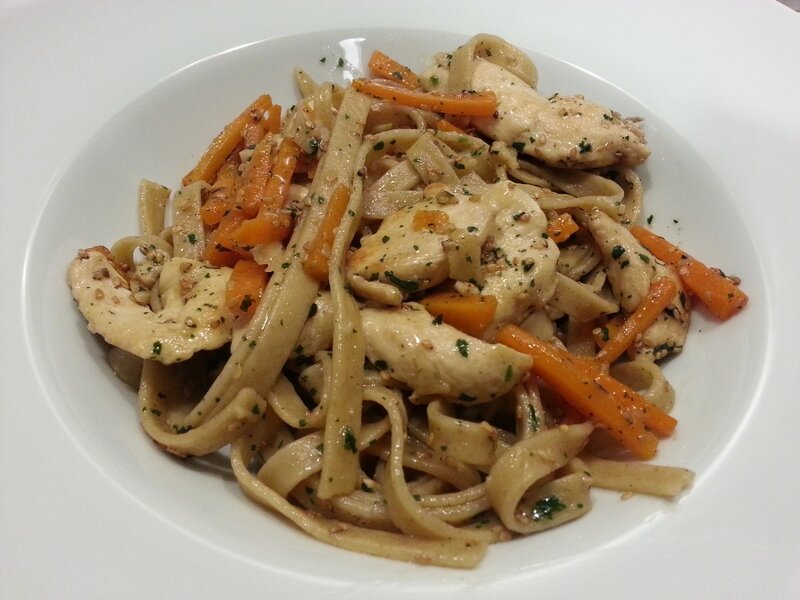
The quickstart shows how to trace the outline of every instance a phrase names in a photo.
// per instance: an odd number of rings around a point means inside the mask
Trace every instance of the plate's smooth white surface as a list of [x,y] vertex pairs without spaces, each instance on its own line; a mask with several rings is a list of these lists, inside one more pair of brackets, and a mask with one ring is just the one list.
[[[665,445],[658,462],[678,462],[699,471],[696,487],[677,504],[601,497],[593,514],[561,533],[493,547],[478,573],[443,572],[352,555],[312,542],[250,504],[232,483],[207,468],[185,469],[155,451],[133,424],[136,411],[101,365],[81,353],[98,355],[62,288],[64,265],[77,247],[111,240],[130,231],[134,214],[124,214],[142,175],[172,185],[229,114],[262,89],[290,102],[288,75],[294,64],[319,67],[319,57],[347,54],[337,41],[387,23],[379,7],[358,3],[331,10],[314,3],[277,9],[247,4],[222,11],[179,4],[167,8],[141,4],[113,12],[96,5],[89,24],[80,11],[48,2],[6,6],[0,39],[3,179],[10,213],[3,223],[3,271],[13,292],[4,297],[3,426],[0,534],[8,551],[0,552],[0,592],[9,597],[116,597],[214,597],[233,592],[271,596],[280,592],[400,596],[433,594],[482,597],[488,590],[516,595],[623,597],[638,592],[653,597],[791,597],[799,592],[800,526],[793,514],[800,480],[789,457],[800,449],[793,431],[792,395],[799,378],[790,363],[792,331],[798,324],[790,300],[800,289],[786,268],[800,247],[792,231],[800,185],[791,157],[800,134],[800,85],[788,57],[797,55],[800,18],[779,5],[739,3],[665,9],[647,6],[592,9],[580,2],[545,8],[510,2],[505,10],[407,3],[390,25],[410,29],[448,29],[460,36],[393,36],[384,46],[410,61],[478,31],[491,31],[538,53],[543,89],[584,92],[624,111],[644,112],[655,157],[647,170],[654,221],[702,257],[742,275],[753,302],[746,313],[722,328],[696,319],[687,352],[669,367],[678,392],[679,437]],[[169,76],[190,63],[248,43],[309,31],[347,28],[349,34],[306,37],[302,50],[284,40],[240,48]],[[756,40],[748,51],[727,45],[735,31]],[[34,33],[52,38],[47,48],[29,42]],[[259,70],[266,49],[274,60],[271,67]],[[670,27],[682,28],[681,44],[676,46]],[[693,202],[703,231],[692,227]],[[565,66],[547,56],[567,60],[588,72]],[[211,90],[208,79],[223,76],[223,83]],[[192,119],[204,128],[186,133]],[[22,250],[35,240],[26,263]],[[152,155],[141,150],[156,141]]]

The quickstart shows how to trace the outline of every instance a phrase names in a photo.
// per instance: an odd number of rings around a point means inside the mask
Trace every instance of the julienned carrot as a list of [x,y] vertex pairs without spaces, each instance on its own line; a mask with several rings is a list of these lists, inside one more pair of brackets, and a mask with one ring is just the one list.
[[273,160],[273,144],[271,135],[267,135],[256,145],[244,170],[242,182],[236,201],[236,207],[243,211],[248,218],[254,217],[258,214],[272,170]]
[[264,124],[266,131],[274,134],[280,132],[281,118],[281,105],[273,105],[268,108]]
[[394,81],[408,89],[413,90],[421,87],[420,81],[417,75],[407,67],[376,49],[371,56],[368,66],[374,75]]
[[441,234],[446,234],[453,229],[448,213],[438,210],[423,210],[415,211],[412,223],[412,227],[414,231],[430,231]]
[[476,92],[466,92],[458,94],[451,94],[410,90],[379,81],[363,79],[355,79],[352,84],[353,88],[364,93],[405,106],[424,109],[447,114],[475,116],[492,116],[497,109],[497,99],[495,93],[490,91]]
[[673,280],[668,277],[661,277],[652,282],[648,293],[636,309],[624,322],[614,335],[597,354],[596,360],[601,363],[610,364],[619,358],[631,345],[637,336],[645,331],[673,301],[678,291],[677,286]]
[[231,239],[239,246],[246,247],[283,241],[291,232],[293,224],[291,215],[287,213],[266,211],[259,213],[255,218],[245,220],[232,232]]
[[182,180],[184,186],[199,181],[205,181],[209,183],[231,153],[242,140],[244,128],[247,124],[259,121],[272,104],[271,98],[268,94],[260,96],[222,130],[211,143],[196,165]]
[[593,338],[596,344],[600,348],[604,348],[616,334],[622,324],[623,320],[622,316],[618,313],[612,316],[603,324],[596,327],[592,332]]
[[717,270],[710,268],[700,261],[687,254],[662,237],[638,225],[629,229],[637,240],[657,258],[675,268],[682,281],[689,291],[699,299],[713,315],[724,321],[737,313],[747,304],[748,297],[739,287]]
[[327,281],[329,272],[328,259],[336,232],[345,213],[350,197],[349,189],[344,184],[338,184],[332,193],[325,216],[319,230],[307,249],[307,253],[303,263],[304,269],[308,275],[320,282]]
[[573,234],[578,231],[579,227],[572,217],[569,213],[559,213],[557,216],[549,221],[547,227],[547,231],[548,237],[558,244],[564,242]]
[[300,147],[293,139],[284,138],[279,145],[271,177],[266,187],[263,205],[269,209],[276,210],[284,207],[288,198],[291,180],[296,168],[301,151]]
[[585,368],[594,381],[617,400],[620,404],[629,408],[644,424],[650,430],[660,436],[670,436],[677,425],[677,420],[648,401],[638,393],[599,368],[595,362],[591,361],[584,364]]
[[446,119],[439,119],[436,123],[436,128],[438,131],[459,133],[464,134],[465,132],[464,130],[450,121]]
[[470,295],[463,296],[457,293],[442,292],[427,296],[420,301],[430,313],[436,317],[440,317],[446,323],[468,334],[478,338],[482,337],[495,315],[497,304],[496,296]]
[[242,136],[245,147],[248,148],[253,147],[262,140],[266,132],[264,124],[265,120],[261,120],[256,122],[247,123],[244,128]]
[[678,423],[675,419],[648,401],[636,391],[610,376],[604,366],[593,359],[588,357],[574,356],[565,350],[533,338],[537,342],[547,348],[552,355],[571,365],[573,370],[581,372],[593,381],[614,398],[617,403],[617,408],[628,418],[638,418],[647,428],[659,436],[670,436]]
[[288,198],[291,182],[301,150],[298,144],[292,139],[284,138],[279,145],[270,176],[266,184],[260,201],[260,205],[256,216],[243,222],[239,228],[232,234],[233,239],[240,244],[248,246],[270,243],[276,241],[281,241],[287,237],[291,230],[293,220],[290,214],[284,211],[284,207]]
[[496,337],[496,341],[531,356],[533,360],[532,372],[542,379],[567,402],[587,417],[592,419],[607,429],[610,435],[640,459],[650,459],[655,455],[659,439],[650,431],[632,408],[623,405],[588,374],[585,365],[570,359],[568,354],[513,325],[509,325],[502,328]]
[[223,216],[216,229],[211,232],[207,239],[206,247],[203,254],[203,260],[215,266],[225,266],[232,267],[241,258],[250,258],[250,254],[240,247],[232,237],[233,232],[241,225],[245,218],[244,212],[236,209],[231,209]]
[[226,290],[225,300],[227,308],[236,316],[247,316],[252,315],[260,299],[267,280],[267,276],[264,267],[251,260],[239,260],[234,266]]
[[227,160],[217,173],[215,182],[200,210],[202,219],[207,226],[212,227],[218,224],[233,205],[237,180],[239,175],[237,162],[233,160]]

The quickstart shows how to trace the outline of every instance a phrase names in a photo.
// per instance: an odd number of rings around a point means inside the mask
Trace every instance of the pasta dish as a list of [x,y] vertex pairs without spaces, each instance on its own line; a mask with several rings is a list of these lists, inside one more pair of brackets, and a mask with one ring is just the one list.
[[641,122],[582,97],[540,94],[536,65],[522,51],[496,36],[480,34],[416,72],[378,50],[371,55],[368,74],[345,85],[315,81],[301,69],[294,72],[300,99],[287,110],[262,94],[221,130],[175,191],[143,179],[138,196],[139,231],[112,244],[81,249],[68,267],[68,286],[90,329],[107,343],[110,368],[137,391],[141,427],[161,449],[186,459],[224,452],[245,495],[319,540],[349,550],[417,563],[466,568],[478,565],[489,545],[567,524],[590,511],[592,487],[675,498],[693,481],[691,470],[648,463],[678,423],[670,414],[675,395],[659,364],[685,346],[693,304],[722,321],[738,313],[748,300],[736,281],[651,232],[643,215],[644,187],[635,169],[650,157]]

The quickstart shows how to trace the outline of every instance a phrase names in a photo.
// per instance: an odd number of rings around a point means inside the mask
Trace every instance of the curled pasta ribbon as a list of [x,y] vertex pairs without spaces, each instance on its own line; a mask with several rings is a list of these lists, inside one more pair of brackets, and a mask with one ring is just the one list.
[[174,399],[182,396],[182,378],[176,378],[173,369],[156,361],[144,361],[139,393],[140,417],[142,426],[154,441],[171,453],[181,456],[201,456],[217,451],[240,437],[247,428],[266,416],[267,402],[251,388],[242,388],[226,407],[214,415],[201,420],[196,426],[189,428],[177,424],[183,419],[172,419]]
[[533,88],[537,87],[538,79],[538,72],[535,65],[531,59],[521,51],[501,38],[488,34],[478,34],[454,51],[450,64],[450,76],[448,84],[449,92],[458,93],[469,89],[474,67],[474,61],[478,58],[491,62],[508,70]]
[[391,425],[391,444],[385,482],[383,488],[389,514],[396,525],[405,533],[415,536],[438,539],[458,539],[474,545],[485,545],[492,541],[493,536],[491,532],[474,529],[457,528],[429,513],[420,505],[411,492],[405,479],[404,468],[404,458],[406,440],[405,427],[405,408],[399,391],[384,388],[375,391],[371,399],[381,405],[387,411]]
[[246,496],[257,503],[284,516],[312,537],[329,544],[352,551],[416,563],[459,568],[472,568],[480,562],[486,551],[486,545],[462,539],[421,539],[394,532],[367,528],[350,524],[335,518],[328,518],[294,505],[288,500],[256,477],[248,468],[255,452],[251,440],[244,436],[235,441],[231,447],[231,465],[237,480]]
[[[564,426],[540,432],[516,443],[495,462],[486,480],[488,493],[492,506],[502,522],[509,530],[527,534],[560,524],[584,514],[589,508],[589,478],[578,472],[547,482],[547,478],[563,467],[581,451],[594,427],[588,422],[576,425]],[[559,510],[551,510],[542,518],[535,508],[539,502],[554,497],[558,500]],[[529,504],[534,508],[527,508],[524,504]]]

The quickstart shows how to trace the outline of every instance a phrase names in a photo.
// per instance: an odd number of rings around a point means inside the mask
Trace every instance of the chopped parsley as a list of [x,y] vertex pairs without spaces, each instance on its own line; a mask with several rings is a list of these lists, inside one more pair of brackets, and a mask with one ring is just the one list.
[[565,509],[566,505],[555,495],[551,495],[537,501],[531,509],[531,517],[533,521],[552,520],[555,513]]
[[398,277],[394,275],[392,271],[386,271],[384,274],[389,281],[394,285],[404,291],[409,292],[413,292],[417,290],[419,286],[417,282],[406,280]]
[[465,358],[469,356],[469,344],[467,340],[459,338],[457,339],[455,344],[457,349],[459,353]]
[[353,453],[357,453],[357,444],[355,436],[351,427],[349,426],[345,426],[343,434],[343,445],[345,450],[349,451]]
[[254,301],[250,295],[245,295],[242,300],[240,304],[240,308],[241,312],[247,312],[249,308],[253,305]]

